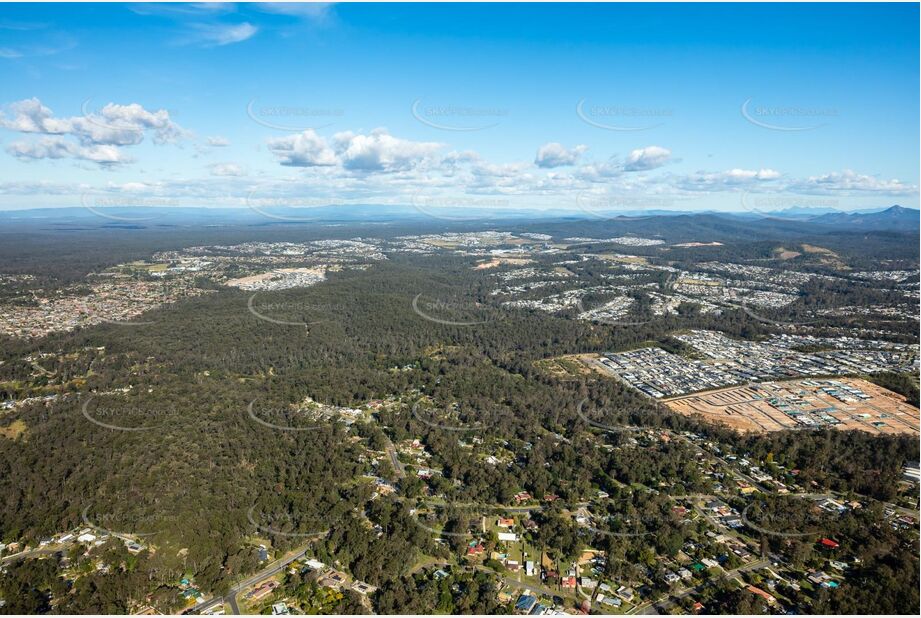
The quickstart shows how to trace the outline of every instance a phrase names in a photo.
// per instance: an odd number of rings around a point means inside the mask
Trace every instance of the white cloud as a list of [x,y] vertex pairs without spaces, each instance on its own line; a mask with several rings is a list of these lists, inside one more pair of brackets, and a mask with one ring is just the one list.
[[[8,107],[8,114],[0,112],[0,127],[22,133],[55,136],[55,139],[45,139],[34,142],[17,142],[7,149],[13,156],[31,158],[72,158],[89,160],[108,165],[132,160],[120,151],[118,147],[136,145],[142,142],[148,132],[152,133],[154,142],[159,144],[175,142],[188,133],[173,121],[166,110],[151,111],[136,103],[125,105],[110,103],[97,111],[87,111],[81,116],[56,118],[49,108],[43,105],[39,99],[32,98],[12,103]],[[78,143],[64,139],[72,136]]]
[[[411,170],[423,162],[434,158],[442,144],[431,142],[417,142],[394,137],[381,128],[366,134],[357,134],[349,131],[335,134],[330,141],[319,135],[311,128],[298,134],[273,139],[268,142],[269,149],[280,161],[282,165],[301,167],[336,167],[355,172],[397,172]],[[466,156],[458,153],[451,153],[454,162]]]
[[612,159],[611,161],[598,163],[591,163],[580,166],[576,172],[576,175],[583,180],[594,183],[605,182],[622,175],[623,171],[623,167]]
[[372,172],[390,172],[410,169],[426,159],[436,154],[444,145],[432,142],[416,142],[394,137],[382,129],[377,129],[366,135],[347,132],[338,133],[332,137],[343,167],[350,170]]
[[669,161],[671,154],[671,150],[658,146],[646,146],[648,147],[633,150],[629,155],[624,166],[624,171],[643,171],[655,169],[663,166]]
[[536,186],[540,181],[535,175],[529,172],[530,165],[522,162],[497,164],[480,161],[472,166],[465,178],[466,187],[476,193],[485,194],[492,192],[504,194],[524,194],[533,192],[537,190]]
[[245,169],[240,165],[233,163],[219,163],[209,166],[211,175],[215,176],[232,177],[238,177],[247,175]]
[[258,33],[259,29],[246,21],[238,24],[203,23],[191,24],[192,32],[182,42],[188,44],[197,44],[207,47],[223,46],[246,41]]
[[266,12],[305,18],[314,21],[324,21],[330,13],[334,3],[324,2],[310,2],[306,3],[282,2],[262,2],[252,6]]
[[582,154],[587,150],[587,146],[583,145],[578,145],[570,149],[557,142],[551,142],[543,145],[539,148],[534,162],[538,167],[545,168],[551,168],[574,165]]
[[845,170],[793,181],[788,186],[788,190],[808,194],[847,193],[855,194],[868,193],[883,193],[893,195],[902,195],[916,193],[918,189],[915,185],[905,183],[897,179],[882,179],[875,176],[860,174],[852,170]]
[[117,146],[104,144],[84,146],[57,136],[48,136],[31,142],[22,141],[10,143],[6,149],[9,154],[20,159],[55,159],[70,158],[90,161],[105,166],[109,166],[132,161]]
[[339,164],[335,153],[326,140],[320,136],[312,129],[307,129],[302,133],[269,140],[268,145],[269,150],[279,159],[282,165],[300,167],[333,166]]
[[230,141],[226,138],[222,136],[211,136],[206,138],[206,142],[208,146],[213,147],[226,147],[230,145]]
[[780,179],[781,174],[773,169],[750,170],[735,168],[721,172],[705,172],[701,171],[687,176],[681,177],[677,180],[677,185],[681,188],[693,191],[717,191],[767,183]]

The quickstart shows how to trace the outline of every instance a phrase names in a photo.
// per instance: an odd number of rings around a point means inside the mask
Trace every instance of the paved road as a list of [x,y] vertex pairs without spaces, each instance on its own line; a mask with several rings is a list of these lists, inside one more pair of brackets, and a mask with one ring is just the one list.
[[66,547],[57,547],[53,548],[39,548],[27,551],[25,551],[3,557],[0,561],[0,565],[5,565],[22,558],[26,558],[35,557],[41,555],[51,555],[62,551],[66,551]]
[[495,576],[512,588],[521,589],[527,589],[539,592],[550,597],[557,596],[564,597],[575,598],[571,592],[559,590],[555,590],[541,584],[537,584],[521,581],[514,578],[505,576],[498,574],[493,570],[487,567],[477,564],[474,568],[479,571],[485,572]]
[[386,446],[386,450],[391,460],[392,465],[398,478],[402,479],[405,478],[405,467],[403,463],[399,461],[396,450],[391,440],[384,434],[387,441]]
[[231,613],[239,615],[241,613],[236,600],[238,594],[248,587],[270,577],[283,570],[292,562],[304,556],[311,546],[308,544],[297,549],[289,556],[274,561],[261,571],[242,580],[232,587],[226,596],[213,599],[194,608],[198,613],[203,613],[227,602],[231,607]]

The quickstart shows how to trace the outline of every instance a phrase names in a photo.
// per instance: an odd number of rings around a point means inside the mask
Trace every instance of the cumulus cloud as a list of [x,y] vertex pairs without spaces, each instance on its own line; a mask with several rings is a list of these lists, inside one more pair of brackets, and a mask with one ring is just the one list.
[[[36,97],[9,104],[7,112],[0,114],[0,127],[25,134],[38,134],[55,137],[32,142],[17,142],[7,149],[14,156],[32,158],[68,158],[84,159],[108,165],[132,160],[120,151],[119,147],[136,145],[142,142],[147,132],[151,133],[154,142],[160,144],[175,142],[187,134],[181,127],[172,121],[167,110],[151,111],[136,103],[125,105],[110,103],[97,111],[87,111],[81,116],[59,118]],[[77,142],[69,141],[66,137],[73,137]]]
[[434,155],[442,148],[442,144],[431,142],[417,142],[394,137],[382,129],[378,129],[367,135],[357,134],[350,132],[337,133],[333,138],[343,166],[347,169],[368,172],[397,171],[410,169],[425,159]]
[[587,150],[587,146],[583,145],[578,145],[570,149],[557,142],[551,142],[543,145],[539,148],[534,163],[541,168],[551,168],[574,165],[582,154]]
[[[381,128],[366,134],[359,134],[348,131],[335,134],[330,141],[319,135],[311,128],[300,133],[270,140],[267,146],[283,165],[302,167],[314,167],[337,166],[343,169],[358,172],[398,172],[412,169],[427,159],[432,158],[442,148],[442,144],[431,142],[418,142],[394,137]],[[455,159],[463,156],[455,153]]]
[[230,145],[230,141],[226,138],[222,136],[211,136],[206,138],[206,142],[208,146],[213,147],[226,147]]
[[671,154],[671,150],[658,146],[646,146],[648,147],[633,150],[629,155],[624,166],[624,171],[643,171],[655,169],[663,166],[669,161]]
[[301,133],[269,140],[268,145],[270,151],[278,158],[282,165],[300,167],[334,166],[338,164],[338,160],[336,154],[325,139],[317,134],[313,129],[307,129]]

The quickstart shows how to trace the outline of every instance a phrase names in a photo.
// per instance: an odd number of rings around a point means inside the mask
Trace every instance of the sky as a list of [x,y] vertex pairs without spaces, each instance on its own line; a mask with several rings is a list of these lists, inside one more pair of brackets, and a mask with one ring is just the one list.
[[0,209],[129,205],[276,208],[347,204],[407,204],[429,212],[442,208],[531,208],[596,212],[615,210],[776,210],[795,206],[849,210],[894,205],[919,207],[919,8],[917,4],[492,4],[265,4],[0,4]]

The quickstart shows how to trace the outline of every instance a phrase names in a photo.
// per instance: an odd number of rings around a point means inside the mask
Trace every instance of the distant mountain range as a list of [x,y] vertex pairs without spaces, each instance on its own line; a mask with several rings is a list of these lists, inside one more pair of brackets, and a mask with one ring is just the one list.
[[883,210],[874,212],[856,212],[852,213],[836,212],[831,212],[808,219],[810,223],[838,228],[851,228],[862,231],[901,230],[919,230],[919,210],[906,208],[896,205]]
[[413,206],[362,204],[358,205],[336,205],[308,208],[259,208],[147,207],[87,208],[81,207],[16,210],[0,211],[0,221],[12,224],[17,222],[50,228],[85,227],[158,228],[178,226],[235,226],[301,224],[305,223],[331,225],[353,223],[382,224],[392,222],[428,221],[452,224],[553,220],[570,221],[630,220],[675,217],[710,218],[714,217],[741,222],[766,219],[813,224],[826,230],[861,231],[913,231],[921,228],[921,211],[896,205],[890,207],[846,212],[831,208],[793,207],[768,212],[728,211],[638,210],[591,213],[575,210],[443,208],[421,209]]

